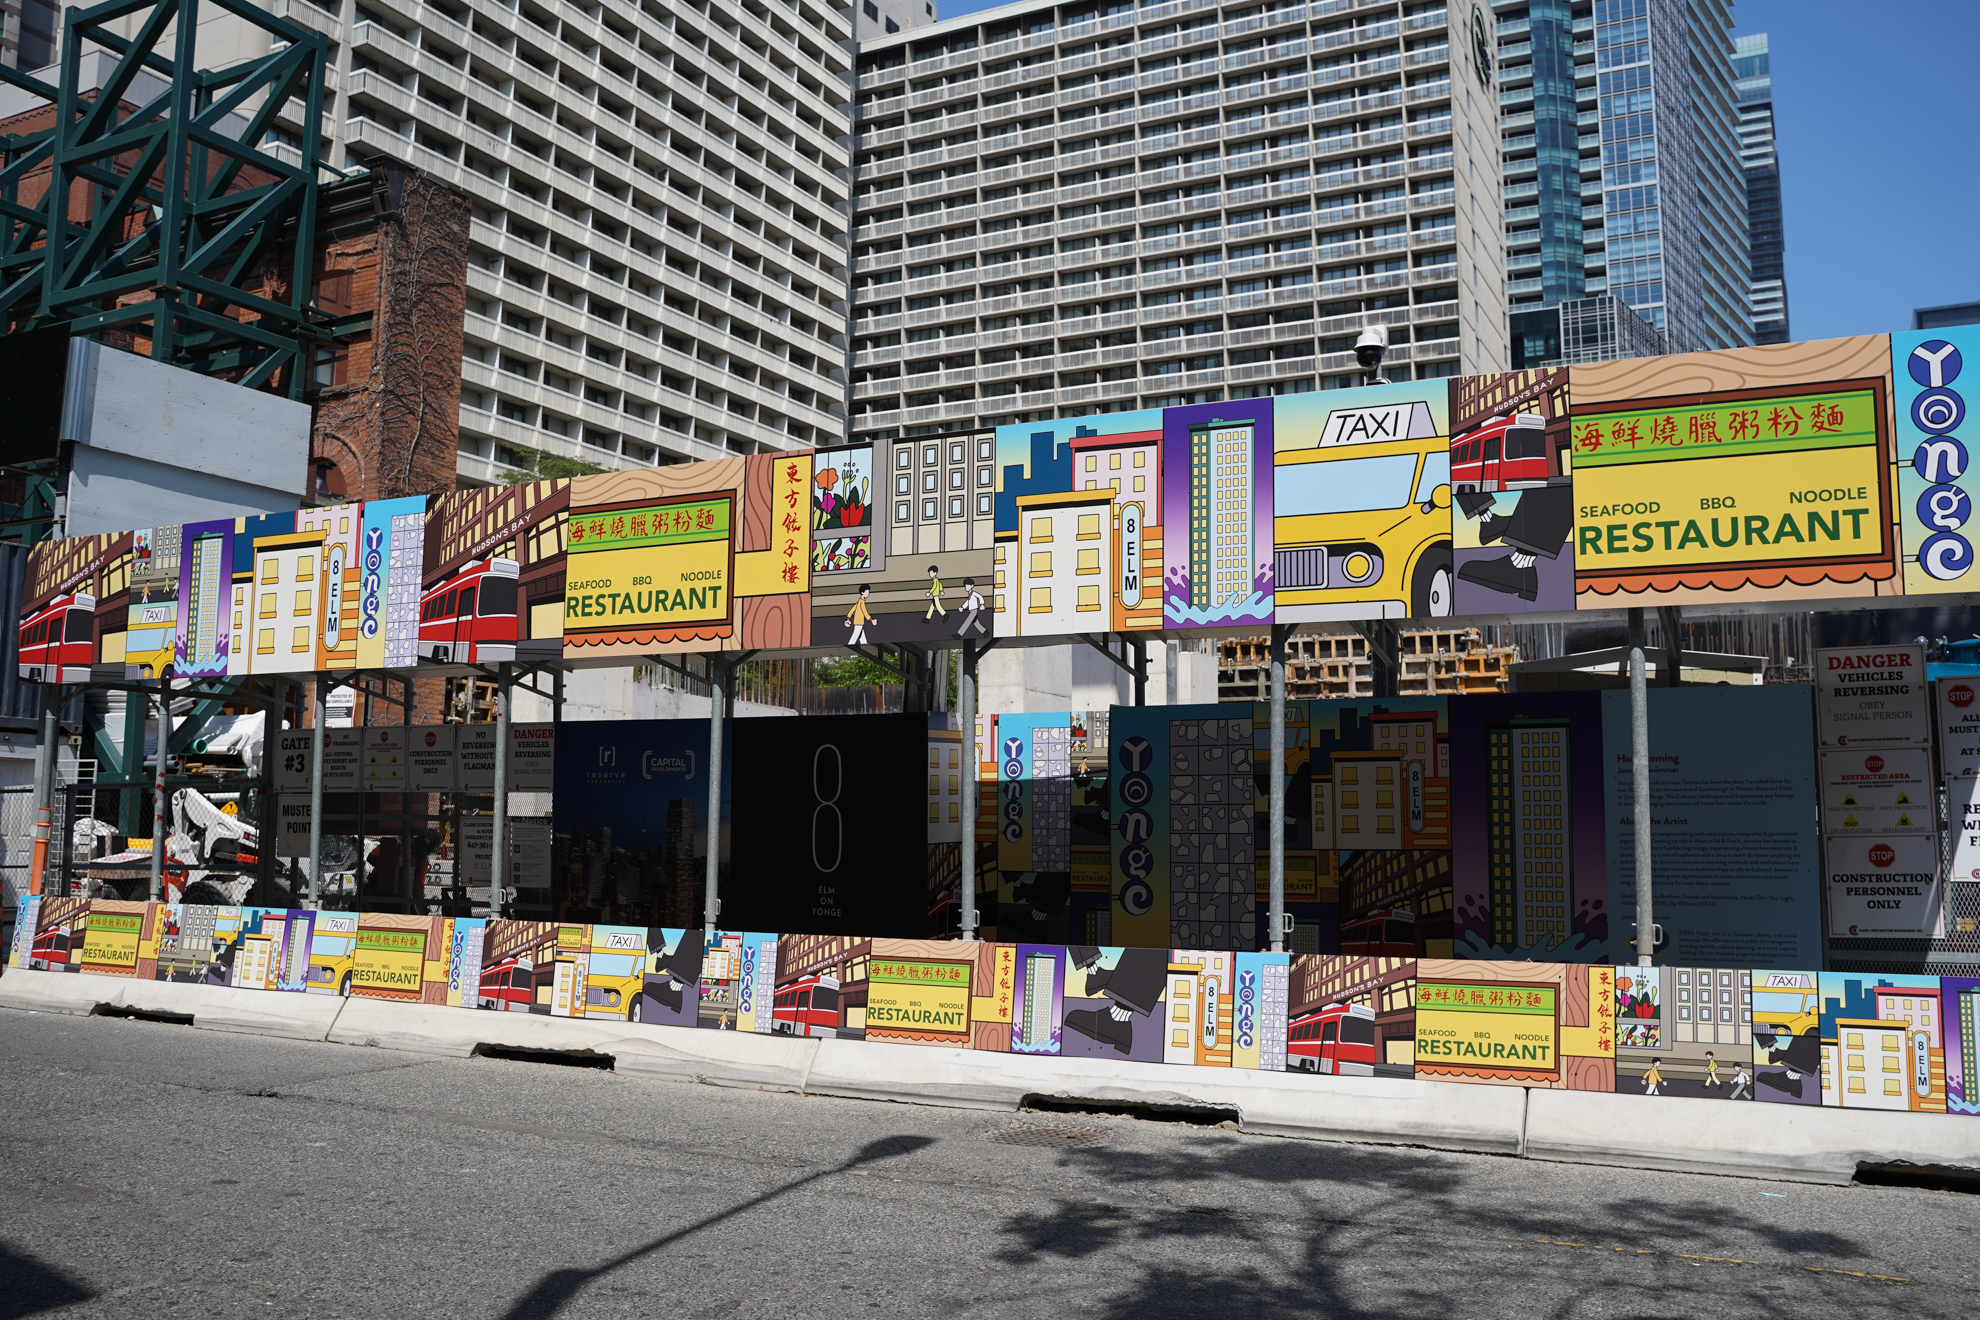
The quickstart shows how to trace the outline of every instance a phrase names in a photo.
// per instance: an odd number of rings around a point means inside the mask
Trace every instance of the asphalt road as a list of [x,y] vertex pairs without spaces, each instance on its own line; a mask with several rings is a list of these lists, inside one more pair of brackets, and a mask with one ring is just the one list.
[[[1287,1140],[1119,1118],[947,1110],[669,1084],[537,1063],[459,1060],[215,1033],[156,1023],[0,1012],[0,1320],[24,1315],[585,1317],[1076,1316],[1151,1318],[1299,1313],[1353,1317],[1980,1316],[1980,1197],[1900,1188],[1834,1188]],[[1091,1147],[1013,1146],[983,1139],[1004,1129],[1070,1126],[1097,1134]]]

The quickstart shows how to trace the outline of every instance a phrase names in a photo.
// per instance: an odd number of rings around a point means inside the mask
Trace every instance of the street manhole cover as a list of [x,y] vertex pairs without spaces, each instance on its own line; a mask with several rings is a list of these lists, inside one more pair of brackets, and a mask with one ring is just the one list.
[[984,1140],[994,1143],[1026,1147],[1083,1148],[1100,1146],[1107,1142],[1110,1134],[1103,1130],[1067,1127],[1021,1126],[991,1131],[984,1134]]

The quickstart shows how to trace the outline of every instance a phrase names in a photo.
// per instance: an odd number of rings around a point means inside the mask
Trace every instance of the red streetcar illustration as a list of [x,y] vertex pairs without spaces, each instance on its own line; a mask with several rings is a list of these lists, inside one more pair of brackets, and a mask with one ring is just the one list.
[[71,945],[71,933],[65,925],[57,925],[37,934],[32,945],[28,966],[31,970],[55,971],[66,970],[69,965]]
[[831,976],[809,975],[796,980],[778,990],[773,1000],[772,1031],[777,1034],[834,1038],[839,1034],[839,980]]
[[1492,492],[1543,487],[1549,483],[1549,461],[1545,433],[1546,418],[1536,414],[1520,413],[1489,419],[1474,430],[1454,439],[1451,448],[1451,484],[1455,490]]
[[441,663],[490,663],[514,660],[518,638],[518,565],[513,559],[495,558],[472,562],[423,594],[417,654],[424,660]]
[[1288,1070],[1337,1075],[1372,1076],[1377,1061],[1373,1009],[1365,1005],[1331,1004],[1294,1020],[1289,1028]]
[[527,960],[511,958],[482,970],[480,978],[480,1007],[499,1011],[528,1012],[534,1000],[534,980],[532,964]]
[[1418,954],[1414,914],[1408,910],[1397,909],[1378,913],[1343,924],[1339,938],[1339,953],[1344,956],[1359,957],[1416,958]]
[[96,599],[90,594],[59,595],[22,623],[19,636],[19,677],[27,682],[68,683],[88,682],[94,657],[93,622]]

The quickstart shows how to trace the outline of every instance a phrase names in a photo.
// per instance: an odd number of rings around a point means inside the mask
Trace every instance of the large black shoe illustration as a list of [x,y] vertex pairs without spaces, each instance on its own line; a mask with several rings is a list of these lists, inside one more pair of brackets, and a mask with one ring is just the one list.
[[1064,1023],[1066,1027],[1099,1042],[1110,1045],[1125,1056],[1130,1053],[1133,1041],[1133,1026],[1131,1021],[1116,1020],[1109,1011],[1104,1009],[1074,1010],[1065,1014]]
[[1514,594],[1529,602],[1537,601],[1539,585],[1538,567],[1530,563],[1523,567],[1514,563],[1512,555],[1499,559],[1468,562],[1459,569],[1457,575],[1460,580],[1503,594]]

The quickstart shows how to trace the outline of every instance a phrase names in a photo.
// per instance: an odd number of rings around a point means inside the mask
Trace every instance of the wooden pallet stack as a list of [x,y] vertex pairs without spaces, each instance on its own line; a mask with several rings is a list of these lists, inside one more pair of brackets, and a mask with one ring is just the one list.
[[[1507,687],[1509,666],[1519,657],[1516,648],[1488,645],[1477,628],[1404,630],[1401,634],[1398,696],[1457,695],[1504,691]],[[1374,696],[1374,679],[1365,638],[1356,633],[1294,636],[1288,644],[1287,697],[1294,700]],[[1268,701],[1270,693],[1267,645],[1263,638],[1225,638],[1219,645],[1219,699],[1223,701]]]

